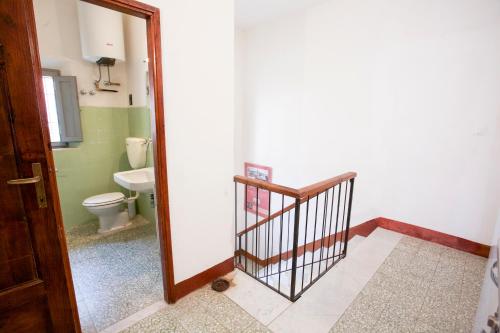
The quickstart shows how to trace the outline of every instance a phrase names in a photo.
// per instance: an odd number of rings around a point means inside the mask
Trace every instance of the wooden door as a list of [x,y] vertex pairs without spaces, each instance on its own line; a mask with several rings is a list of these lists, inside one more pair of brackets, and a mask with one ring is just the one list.
[[[56,187],[43,96],[40,66],[32,5],[31,0],[0,0],[0,332],[75,332],[80,330]],[[7,184],[11,180],[34,177],[37,171],[41,171],[41,177],[37,177],[27,184]]]

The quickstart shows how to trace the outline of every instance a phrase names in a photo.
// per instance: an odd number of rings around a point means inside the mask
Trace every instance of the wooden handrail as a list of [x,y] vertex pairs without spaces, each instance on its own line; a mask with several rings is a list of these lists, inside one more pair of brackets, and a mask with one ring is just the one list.
[[295,204],[291,204],[283,209],[283,210],[278,211],[263,219],[257,223],[245,229],[238,233],[237,234],[238,237],[250,231],[255,229],[260,226],[270,221],[291,210],[295,207]]
[[350,179],[354,179],[358,174],[354,172],[348,172],[338,176],[307,186],[297,189],[292,188],[247,177],[241,176],[235,176],[233,181],[240,183],[277,193],[298,199],[302,199],[313,196]]
[[[295,203],[294,203],[281,210],[280,210],[261,220],[257,223],[243,230],[237,234],[238,237],[250,231],[255,229],[268,222],[291,210],[295,208]],[[301,203],[305,202],[307,198],[303,198],[300,202]]]
[[348,172],[338,176],[319,182],[309,186],[304,187],[298,190],[299,194],[298,198],[302,199],[306,197],[311,197],[328,189],[346,181],[353,179],[357,176],[357,172]]
[[257,187],[260,189],[262,189],[277,193],[296,198],[298,195],[298,191],[295,189],[272,183],[252,178],[241,176],[234,176],[234,181],[238,183],[245,184],[251,186]]
[[[260,189],[266,190],[299,199],[301,204],[308,200],[309,198],[341,183],[355,178],[358,174],[354,172],[348,172],[338,176],[322,181],[316,183],[299,189],[295,189],[255,179],[242,176],[235,176],[234,179],[235,182],[257,187]],[[239,237],[245,234],[291,210],[295,208],[295,202],[281,210],[276,212],[261,220],[257,223],[241,231],[236,235]]]

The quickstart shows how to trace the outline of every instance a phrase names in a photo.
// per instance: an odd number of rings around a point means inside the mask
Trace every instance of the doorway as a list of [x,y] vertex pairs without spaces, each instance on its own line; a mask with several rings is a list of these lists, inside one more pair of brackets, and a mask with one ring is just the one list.
[[[133,251],[148,243],[158,245],[148,255],[158,258],[152,269],[157,275],[153,285],[157,296],[170,302],[174,301],[168,201],[162,85],[159,11],[155,8],[133,1],[109,0],[83,1],[144,20],[147,57],[144,64],[146,71],[143,78],[147,85],[151,127],[147,135],[129,127],[126,138],[142,136],[151,156],[150,172],[154,177],[153,195],[134,189],[120,188],[115,192],[95,193],[96,195],[122,192],[123,203],[128,203],[128,218],[134,220],[133,207],[145,214],[147,206],[129,203],[137,196],[150,205],[154,204],[153,216],[157,223],[141,224],[137,223],[131,228],[118,231],[111,228],[100,233],[100,219],[94,221],[95,230],[83,228],[83,235],[66,226],[65,200],[89,183],[85,182],[64,189],[56,186],[65,173],[68,178],[72,169],[66,166],[58,168],[58,155],[66,149],[75,151],[78,158],[78,140],[94,139],[85,130],[91,111],[87,112],[78,103],[81,119],[74,119],[79,114],[69,112],[62,114],[60,108],[71,109],[82,98],[111,92],[120,76],[109,77],[109,63],[99,64],[107,84],[95,85],[92,94],[89,88],[79,87],[79,82],[70,71],[74,66],[59,66],[67,62],[67,57],[61,61],[40,63],[38,44],[33,4],[38,0],[3,1],[0,10],[2,32],[0,36],[2,77],[1,116],[5,119],[2,141],[12,147],[1,152],[2,160],[9,161],[2,175],[2,193],[7,195],[1,202],[12,204],[14,215],[2,214],[0,221],[3,244],[13,245],[2,248],[0,259],[9,266],[2,265],[0,292],[1,309],[0,330],[7,329],[17,331],[79,331],[78,311],[82,319],[81,301],[77,309],[73,289],[77,299],[82,291],[73,284],[68,257],[68,246],[71,259],[71,269],[77,267],[83,255],[82,244],[102,245],[106,239],[107,244],[120,245],[131,251],[119,260],[111,260],[109,264],[122,260],[123,272]],[[104,114],[98,114],[96,133],[99,140],[105,137],[102,126]],[[87,155],[84,159],[67,160],[76,167],[89,161]],[[133,248],[133,239],[141,239],[143,245]],[[122,155],[117,163],[132,163]],[[137,118],[138,114],[128,110],[127,117]],[[87,205],[90,214],[100,207]],[[117,276],[113,274],[107,277],[108,282]],[[99,251],[89,255],[95,259]],[[101,156],[101,162],[111,156]],[[124,247],[122,239],[130,241]],[[51,1],[52,5],[65,1]],[[78,133],[78,124],[84,129]],[[116,181],[110,173],[110,182]],[[53,43],[49,49],[57,50]],[[125,148],[127,140],[120,142]],[[110,323],[102,323],[101,329]],[[94,169],[93,176],[99,176]]]

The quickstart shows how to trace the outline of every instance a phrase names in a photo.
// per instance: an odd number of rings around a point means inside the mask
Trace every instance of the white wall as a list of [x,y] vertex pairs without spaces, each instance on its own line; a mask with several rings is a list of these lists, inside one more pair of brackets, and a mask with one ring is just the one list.
[[[33,0],[42,67],[61,70],[61,75],[77,76],[78,89],[89,91],[95,89],[94,82],[99,77],[97,65],[82,59],[78,21],[77,0]],[[125,63],[117,62],[115,66],[111,68],[111,77],[114,82],[119,82],[122,86],[111,88],[119,91],[118,93],[98,92],[93,96],[89,95],[79,95],[79,102],[81,106],[122,107],[128,106],[127,72]],[[107,70],[103,67],[102,76],[107,80]]]
[[128,87],[128,94],[132,94],[132,106],[139,107],[149,105],[149,98],[147,95],[148,78],[147,47],[147,41],[146,20],[144,19],[128,15],[124,15],[124,30],[126,53],[126,62]]
[[[233,256],[233,204],[234,140],[233,136],[234,120],[233,75],[234,17],[233,0],[143,0],[143,2],[161,9],[162,58],[163,70],[166,122],[169,190],[175,278],[178,283]],[[76,9],[74,0],[35,0],[36,12],[47,11],[51,14],[57,14],[53,8],[63,4]],[[40,35],[55,36],[60,26],[65,27],[61,22],[55,25],[58,20],[71,21],[70,17],[59,16],[41,23]],[[41,50],[42,56],[47,52],[60,50],[61,45],[68,45],[80,39],[72,27],[71,38],[49,44]],[[127,73],[124,67],[113,72],[113,77],[119,80],[118,72]],[[127,93],[123,93],[123,105],[128,105]],[[133,103],[139,106],[144,102],[135,99]],[[82,72],[77,72],[78,77],[86,75]],[[127,92],[127,87],[122,87],[121,91]],[[88,103],[84,97],[79,102]],[[80,57],[79,44],[76,53]],[[122,105],[122,98],[117,104]]]
[[234,169],[233,131],[234,123],[233,73],[234,25],[233,0],[146,0],[145,2],[161,9],[163,63],[169,186],[175,281],[180,282],[233,256],[233,195],[234,187],[232,180]]
[[493,1],[459,0],[417,1],[378,0],[373,2],[331,0],[302,12],[259,25],[238,34],[239,43],[244,49],[241,82],[244,108],[237,111],[236,127],[243,126],[242,142],[243,152],[235,161],[238,171],[244,161],[274,166],[275,182],[291,186],[301,186],[350,170],[360,172],[354,190],[353,225],[379,216],[383,216],[484,243],[490,243],[499,203],[500,129],[500,3]]

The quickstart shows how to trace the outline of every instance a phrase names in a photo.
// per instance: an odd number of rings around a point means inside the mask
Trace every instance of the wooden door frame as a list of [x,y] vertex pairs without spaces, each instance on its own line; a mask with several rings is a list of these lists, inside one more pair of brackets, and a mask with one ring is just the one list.
[[[160,9],[132,0],[81,0],[130,15],[145,19],[147,28],[147,49],[149,61],[150,106],[154,113],[152,128],[152,136],[154,151],[156,195],[156,201],[163,282],[164,298],[168,303],[176,302],[172,248],[168,189],[166,143],[162,68]],[[36,68],[36,76],[41,76],[41,70],[35,20],[33,16],[29,29],[34,32],[31,36],[30,46],[32,50],[31,54]],[[51,169],[49,173],[50,189],[51,193],[58,193],[53,159],[52,154],[47,154],[49,164]],[[54,195],[53,201],[56,218],[59,230],[64,230],[63,220],[58,195]],[[50,148],[50,140],[48,134],[48,124],[45,114],[41,118],[41,125],[43,129],[45,145]],[[38,80],[38,95],[40,110],[45,110],[42,81]],[[60,235],[61,246],[67,252],[64,235]],[[76,310],[76,301],[73,293],[70,301]],[[71,273],[67,271],[67,278],[72,286]]]

